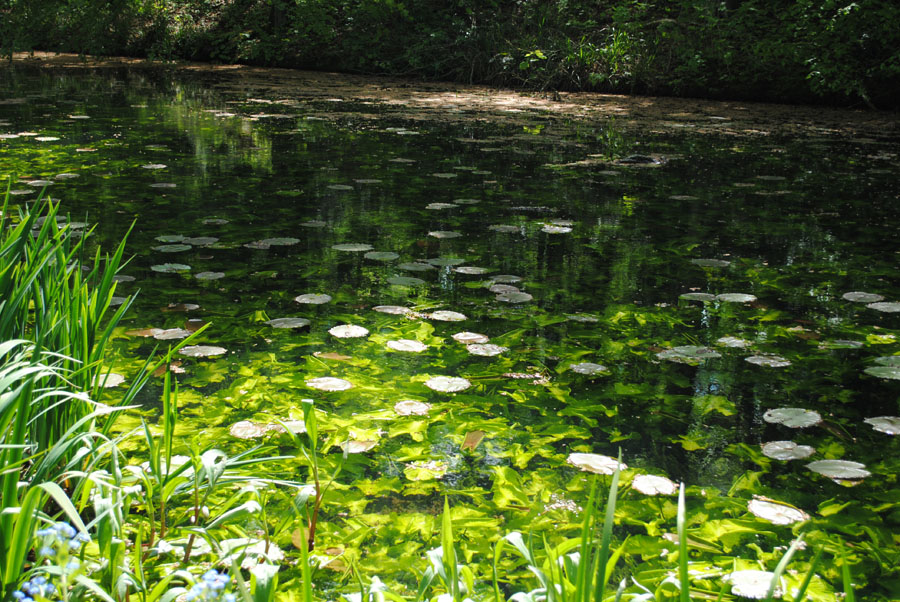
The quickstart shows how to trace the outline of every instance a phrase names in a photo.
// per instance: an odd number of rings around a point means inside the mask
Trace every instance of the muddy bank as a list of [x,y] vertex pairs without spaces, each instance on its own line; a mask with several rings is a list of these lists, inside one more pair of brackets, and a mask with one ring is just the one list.
[[80,57],[74,54],[20,53],[13,56],[13,66],[72,72],[86,72],[125,68],[165,71],[217,89],[227,97],[254,99],[276,111],[278,105],[296,106],[304,103],[328,100],[378,105],[381,113],[358,111],[360,117],[376,118],[386,110],[399,113],[410,119],[450,121],[475,120],[534,123],[534,119],[605,123],[612,117],[622,130],[659,132],[688,130],[697,133],[740,136],[791,135],[883,139],[900,137],[900,117],[897,113],[760,103],[582,93],[559,93],[547,94],[444,83],[421,83],[402,79],[243,66],[184,62],[160,63],[140,59]]

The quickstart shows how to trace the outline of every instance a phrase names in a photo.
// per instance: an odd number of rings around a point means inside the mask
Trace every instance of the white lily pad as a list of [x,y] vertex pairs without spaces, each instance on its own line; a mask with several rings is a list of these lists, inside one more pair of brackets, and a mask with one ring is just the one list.
[[876,363],[883,366],[900,367],[900,355],[896,355],[892,356],[884,356],[876,358],[874,361]]
[[695,301],[710,302],[716,300],[716,296],[708,293],[693,292],[689,292],[680,295],[679,298],[684,300]]
[[821,416],[818,412],[801,408],[787,408],[781,408],[769,409],[763,415],[763,420],[769,423],[776,424],[781,424],[790,428],[805,428],[817,425],[822,421]]
[[394,412],[401,416],[420,415],[427,415],[431,407],[430,404],[414,400],[404,400],[394,404]]
[[190,336],[191,332],[185,329],[179,328],[168,329],[160,330],[152,335],[156,340],[178,340]]
[[467,262],[465,259],[457,257],[439,257],[437,258],[432,258],[427,260],[428,263],[434,266],[443,267],[451,267],[461,265]]
[[703,267],[715,267],[719,268],[724,267],[728,267],[731,263],[730,261],[718,259],[707,259],[699,258],[697,259],[691,259],[690,262],[695,265]]
[[406,307],[401,306],[389,305],[381,305],[372,307],[373,310],[382,313],[396,315],[404,315],[409,314],[412,310]]
[[467,319],[467,316],[458,312],[446,310],[438,310],[427,315],[428,318],[433,320],[450,322],[463,321]]
[[430,378],[425,384],[429,388],[436,391],[449,393],[458,392],[468,389],[471,385],[470,381],[461,377],[438,376]]
[[78,178],[81,176],[79,174],[75,173],[64,172],[64,173],[55,174],[54,179],[61,180],[66,180]]
[[126,379],[123,375],[113,372],[105,373],[98,374],[94,382],[94,386],[98,385],[104,388],[114,388],[124,383]]
[[588,362],[583,362],[581,363],[571,364],[570,369],[574,372],[587,375],[594,375],[602,373],[608,370],[605,366],[599,364]]
[[519,226],[511,225],[499,224],[489,225],[488,228],[489,230],[502,233],[517,233],[521,230]]
[[635,476],[632,482],[632,488],[646,495],[673,495],[678,491],[678,485],[666,477],[662,476],[640,474]]
[[312,293],[308,294],[303,294],[294,298],[294,301],[301,304],[311,304],[316,305],[328,303],[332,300],[332,296],[325,294],[315,294]]
[[310,325],[310,320],[304,318],[294,317],[284,317],[282,318],[277,318],[269,320],[265,323],[274,328],[286,329],[301,328]]
[[567,459],[567,463],[577,467],[583,471],[609,475],[613,474],[618,466],[623,470],[628,467],[623,463],[619,464],[616,458],[598,454],[588,453],[570,453]]
[[404,339],[400,339],[398,340],[394,340],[388,341],[386,345],[391,349],[396,351],[418,353],[426,351],[428,346],[416,340]]
[[461,266],[455,267],[452,271],[462,274],[471,275],[480,275],[488,273],[490,270],[486,268],[474,266]]
[[772,441],[764,443],[761,447],[762,452],[766,457],[785,461],[808,458],[816,452],[815,448],[805,445],[799,445],[792,441]]
[[338,338],[358,338],[367,336],[369,333],[368,329],[361,326],[349,324],[343,324],[331,328],[328,332],[332,335]]
[[394,276],[387,279],[387,282],[390,284],[400,286],[418,286],[425,285],[426,281],[418,278],[407,276]]
[[870,471],[865,470],[865,465],[861,463],[851,461],[830,459],[815,461],[807,464],[807,468],[814,472],[833,479],[842,480],[856,480],[865,478],[871,475]]
[[151,265],[151,270],[156,272],[163,273],[174,273],[190,271],[191,270],[191,266],[185,264],[173,263],[167,263],[163,264]]
[[519,291],[517,292],[508,292],[499,294],[495,297],[497,301],[516,304],[528,302],[533,300],[533,296],[528,293]]
[[749,363],[756,365],[767,367],[777,368],[790,366],[791,362],[785,358],[775,355],[755,355],[753,356],[745,357],[744,360]]
[[736,337],[730,336],[720,337],[720,338],[716,340],[716,343],[723,346],[731,348],[746,348],[751,346],[752,342],[748,340]]
[[489,342],[489,337],[483,334],[465,331],[463,331],[452,335],[452,338],[458,342],[468,345],[471,344],[481,344]]
[[372,449],[377,445],[377,441],[371,440],[358,441],[354,440],[345,441],[340,444],[341,449],[345,451],[348,454],[354,454],[363,453]]
[[306,381],[306,385],[311,388],[323,391],[332,392],[348,390],[353,387],[352,383],[346,380],[334,377],[318,377]]
[[492,283],[514,284],[522,282],[523,278],[519,276],[515,275],[507,274],[501,274],[499,275],[495,275],[490,278]]
[[900,417],[894,416],[882,416],[878,417],[867,418],[863,421],[872,426],[877,431],[891,435],[896,435],[900,434]]
[[900,380],[900,366],[873,366],[865,369],[865,373],[878,378]]
[[422,272],[436,269],[436,267],[428,263],[422,262],[409,262],[405,263],[401,263],[396,266],[400,269],[411,271]]
[[204,271],[204,272],[197,273],[194,277],[199,280],[210,281],[221,279],[225,277],[225,273],[223,272]]
[[887,313],[893,313],[900,312],[900,302],[876,302],[874,303],[870,303],[865,307],[872,309],[882,312]]
[[263,239],[259,242],[266,244],[270,246],[292,246],[297,244],[301,242],[300,239],[295,238],[291,237],[276,237],[270,238]]
[[550,224],[546,224],[542,226],[541,231],[550,234],[563,234],[572,232],[572,228],[567,226],[562,226]]
[[[763,599],[767,594],[775,575],[774,573],[760,570],[742,570],[732,572],[723,576],[722,580],[732,584],[731,593],[738,596],[755,599]],[[775,589],[774,596],[779,599],[782,595],[783,587],[779,584]]]
[[164,169],[168,166],[164,164],[155,163],[151,163],[153,164],[145,164],[141,166],[142,168],[150,170],[157,170]]
[[757,297],[751,294],[739,293],[724,293],[716,296],[717,300],[725,302],[742,303],[748,303],[756,301]]
[[842,298],[847,301],[863,303],[873,303],[882,301],[884,297],[878,294],[858,291],[843,293]]
[[373,250],[373,246],[368,244],[360,243],[346,243],[340,244],[332,245],[332,249],[339,251],[350,252],[365,252]]
[[489,344],[476,343],[467,345],[467,350],[470,354],[478,356],[489,357],[495,356],[510,350],[506,347],[488,343]]
[[209,357],[221,355],[227,353],[227,349],[217,346],[211,346],[198,345],[194,346],[187,346],[178,351],[181,354],[190,357]]
[[371,251],[364,254],[364,258],[377,261],[391,261],[395,260],[399,258],[399,254],[394,252],[386,251]]
[[433,202],[426,205],[425,209],[430,210],[438,210],[453,209],[457,208],[457,205],[450,203],[437,202]]
[[807,520],[810,518],[808,514],[796,508],[767,499],[756,498],[748,501],[748,510],[754,515],[777,525],[787,525]]
[[489,291],[496,294],[516,293],[520,292],[520,289],[514,285],[501,283],[494,283],[488,282],[489,286]]
[[708,359],[720,358],[721,354],[713,349],[708,347],[698,346],[678,346],[671,349],[660,352],[656,354],[657,358],[674,362],[692,365],[696,365]]
[[429,231],[428,235],[435,238],[444,239],[449,239],[461,237],[463,235],[459,232],[453,231]]
[[264,436],[268,431],[268,425],[266,425],[244,420],[234,423],[229,429],[229,433],[233,436],[240,439],[254,439]]

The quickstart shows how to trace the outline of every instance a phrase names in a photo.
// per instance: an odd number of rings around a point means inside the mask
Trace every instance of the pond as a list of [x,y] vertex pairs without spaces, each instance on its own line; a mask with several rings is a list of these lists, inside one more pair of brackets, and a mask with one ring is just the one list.
[[[496,538],[515,529],[552,539],[577,536],[592,455],[623,457],[615,536],[626,540],[620,574],[651,583],[671,569],[676,502],[667,482],[636,479],[651,474],[686,484],[688,530],[699,587],[718,592],[720,576],[738,568],[772,568],[800,532],[808,546],[787,578],[794,588],[817,547],[830,559],[844,555],[862,599],[886,599],[900,590],[900,443],[900,282],[898,278],[900,140],[889,132],[861,137],[823,129],[754,134],[717,115],[670,116],[665,122],[635,129],[616,119],[566,119],[536,110],[509,112],[502,119],[456,106],[435,106],[429,117],[399,104],[318,96],[301,99],[148,71],[114,71],[87,75],[7,69],[0,73],[0,172],[13,204],[31,202],[44,190],[89,237],[90,248],[110,249],[133,225],[116,295],[137,295],[108,363],[128,384],[149,354],[208,324],[175,365],[179,407],[178,447],[195,440],[233,454],[265,441],[287,455],[297,455],[279,422],[301,420],[304,398],[315,402],[324,463],[343,468],[325,498],[315,551],[332,559],[319,587],[343,587],[349,565],[413,591],[426,551],[439,545],[440,513],[447,496],[464,560],[488,576]],[[122,431],[159,418],[162,380],[155,377],[140,395],[142,409],[121,421]],[[809,599],[830,600],[842,589],[839,568],[830,560],[810,586]],[[271,470],[271,475],[305,481],[308,471],[302,458]],[[297,555],[288,531],[276,541],[289,557]],[[775,518],[766,512],[765,500],[780,502]]]

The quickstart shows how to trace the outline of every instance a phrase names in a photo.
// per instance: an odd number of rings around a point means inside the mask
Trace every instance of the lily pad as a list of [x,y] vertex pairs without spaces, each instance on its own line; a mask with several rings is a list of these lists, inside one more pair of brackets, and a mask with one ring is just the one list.
[[480,275],[488,273],[490,270],[486,268],[474,266],[460,266],[453,268],[453,271],[457,273],[469,275]]
[[874,367],[869,367],[864,370],[865,373],[879,378],[900,380],[900,366],[872,366]]
[[158,340],[178,340],[190,336],[191,332],[185,329],[179,328],[173,328],[171,329],[159,330],[151,335]]
[[870,303],[865,307],[872,309],[882,312],[887,313],[893,313],[900,312],[900,302],[876,302],[874,303]]
[[693,292],[689,292],[680,295],[679,298],[684,300],[695,301],[710,302],[716,300],[716,296],[708,293]]
[[399,258],[399,254],[394,252],[386,251],[371,251],[364,254],[364,258],[377,261],[391,261],[395,260]]
[[873,303],[882,301],[884,297],[878,294],[858,291],[843,293],[842,298],[847,301],[863,303]]
[[613,474],[618,466],[623,470],[628,467],[623,463],[619,464],[616,458],[598,454],[588,453],[570,453],[567,459],[567,463],[577,467],[583,471],[609,475]]
[[498,294],[514,293],[521,292],[519,288],[513,285],[500,283],[489,283],[489,291],[493,293]]
[[459,232],[453,231],[429,231],[428,235],[435,238],[444,239],[449,239],[461,237],[463,235]]
[[777,368],[790,366],[791,362],[785,358],[775,355],[756,355],[743,358],[749,363],[761,366],[768,367]]
[[163,273],[174,273],[190,271],[191,270],[191,266],[185,264],[173,263],[168,263],[164,264],[151,265],[151,270],[156,272]]
[[285,317],[281,318],[277,318],[269,320],[265,323],[274,328],[287,329],[299,328],[307,326],[310,324],[310,320],[304,318],[294,317]]
[[696,365],[708,359],[720,358],[721,354],[713,349],[708,347],[698,346],[679,346],[671,349],[660,352],[656,354],[657,358],[674,362],[692,365]]
[[724,293],[716,296],[717,300],[725,302],[742,303],[748,303],[756,301],[757,297],[751,294],[739,293]]
[[483,334],[465,331],[452,335],[452,338],[458,342],[468,345],[471,344],[481,344],[489,342],[489,337]]
[[394,340],[388,341],[386,345],[391,349],[396,351],[418,353],[427,350],[428,346],[416,340],[404,339]]
[[458,392],[468,389],[471,385],[470,381],[461,377],[435,376],[424,383],[429,388],[436,391],[449,393]]
[[227,349],[217,346],[210,346],[199,345],[195,346],[189,346],[182,348],[179,352],[180,354],[191,357],[209,357],[221,355],[227,353]]
[[467,319],[467,316],[458,312],[446,310],[438,310],[427,315],[428,318],[433,320],[450,322],[463,321]]
[[748,506],[748,510],[754,515],[777,525],[786,525],[807,520],[810,518],[808,514],[796,508],[771,500],[756,498],[749,501]]
[[510,292],[498,294],[495,299],[502,302],[515,304],[528,302],[533,300],[533,296],[529,293],[518,291],[520,292]]
[[486,344],[476,343],[467,345],[467,350],[470,354],[478,356],[490,357],[498,355],[510,350],[508,347],[501,346],[493,344]]
[[427,415],[431,407],[428,403],[412,400],[404,400],[394,404],[394,412],[401,416],[420,415]]
[[541,231],[550,234],[563,234],[572,232],[572,228],[567,226],[562,226],[550,224],[546,224],[542,226]]
[[842,460],[829,459],[816,461],[807,464],[807,468],[814,472],[833,479],[842,480],[856,480],[865,478],[871,475],[870,471],[865,470],[865,465],[857,462]]
[[244,420],[234,423],[229,429],[229,433],[234,437],[241,439],[255,439],[261,437],[268,432],[268,425],[266,425]]
[[499,275],[493,275],[490,279],[492,283],[513,284],[519,283],[523,281],[522,277],[516,275],[504,274]]
[[368,244],[362,243],[346,243],[340,244],[332,245],[332,249],[339,251],[350,252],[365,252],[373,250],[373,246]]
[[270,246],[292,246],[297,244],[302,241],[299,239],[291,237],[275,237],[273,238],[269,238],[263,239],[259,242],[266,244]]
[[731,348],[746,348],[752,345],[752,342],[748,340],[736,337],[730,336],[720,337],[720,338],[716,340],[716,343],[723,346]]
[[436,269],[435,266],[428,263],[420,262],[410,262],[406,263],[402,263],[397,265],[398,268],[409,271],[428,271]]
[[635,476],[631,483],[632,488],[646,495],[672,495],[677,492],[678,486],[672,481],[666,477],[661,476],[640,474]]
[[387,305],[381,305],[372,307],[373,310],[382,313],[396,315],[404,315],[409,314],[412,310],[406,307],[401,306]]
[[801,408],[774,408],[766,411],[763,415],[763,420],[769,423],[776,424],[781,424],[790,428],[805,428],[817,425],[822,421],[821,416],[818,412]]
[[805,445],[799,445],[792,441],[771,441],[763,444],[761,448],[764,455],[770,458],[786,461],[798,459],[804,459],[809,457],[815,453],[815,448]]
[[699,258],[697,259],[691,259],[690,262],[695,265],[703,267],[718,267],[716,268],[726,267],[730,266],[731,262],[726,260],[714,259],[707,259]]
[[900,417],[892,416],[882,416],[878,417],[867,418],[863,421],[872,426],[874,430],[891,435],[896,435],[900,434]]
[[195,278],[199,280],[211,281],[221,279],[225,277],[225,273],[219,272],[206,271],[195,274]]
[[517,233],[521,230],[519,226],[499,224],[489,225],[488,228],[489,230],[502,233]]
[[367,336],[369,333],[368,329],[361,326],[349,324],[343,324],[331,328],[328,332],[332,335],[338,338],[358,338]]
[[328,303],[332,300],[332,296],[325,294],[303,294],[294,298],[294,301],[301,304],[312,304],[316,305]]
[[159,252],[170,253],[187,251],[192,249],[192,246],[187,244],[166,244],[154,247],[150,249]]
[[340,448],[348,454],[354,454],[363,453],[372,449],[377,445],[377,441],[371,440],[358,441],[354,440],[351,440],[340,443]]
[[432,258],[427,260],[428,263],[434,266],[443,267],[451,267],[461,265],[467,262],[465,259],[457,257],[438,257],[436,258]]
[[602,373],[608,370],[605,366],[599,364],[588,362],[581,362],[583,363],[571,364],[570,369],[574,372],[587,375],[594,375]]
[[346,380],[334,377],[318,377],[306,381],[306,385],[311,388],[323,391],[332,392],[348,390],[353,387],[352,383]]
[[[723,576],[722,580],[731,584],[731,593],[738,596],[756,599],[762,599],[766,596],[774,578],[775,574],[771,572],[759,570],[742,570],[732,572]],[[780,583],[775,589],[774,594],[775,599],[782,596],[783,588]]]
[[390,284],[400,286],[418,286],[425,285],[426,281],[418,278],[407,276],[394,276],[387,279],[387,282]]
[[97,376],[94,381],[94,386],[98,385],[104,388],[114,388],[124,383],[126,379],[123,375],[113,372],[108,373],[102,373]]

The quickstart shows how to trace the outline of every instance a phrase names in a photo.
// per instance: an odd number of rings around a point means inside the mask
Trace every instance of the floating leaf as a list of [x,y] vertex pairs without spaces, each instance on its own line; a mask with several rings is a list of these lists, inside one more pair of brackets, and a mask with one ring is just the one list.
[[325,188],[336,191],[348,191],[353,190],[353,187],[349,185],[337,184],[332,184],[334,185],[329,185]]
[[684,300],[695,301],[710,302],[716,300],[716,296],[708,293],[692,292],[680,294],[679,298]]
[[450,322],[463,321],[467,319],[467,316],[458,312],[446,310],[438,310],[427,315],[428,318],[433,320]]
[[857,291],[843,293],[842,298],[847,301],[863,303],[873,303],[881,301],[885,298],[881,295],[872,293]]
[[438,210],[453,209],[457,208],[457,205],[450,203],[437,202],[433,202],[426,205],[425,209],[430,210]]
[[516,293],[521,291],[518,287],[509,284],[495,283],[489,285],[489,291],[496,294]]
[[380,261],[391,261],[395,260],[399,258],[399,254],[394,252],[384,251],[371,251],[364,254],[364,257],[371,260]]
[[260,424],[249,421],[240,421],[233,424],[229,429],[229,433],[233,436],[240,439],[253,439],[261,437],[268,431],[267,425]]
[[471,275],[480,275],[488,273],[490,270],[486,268],[473,266],[462,266],[458,267],[454,267],[452,271],[462,274]]
[[726,293],[717,295],[716,299],[720,301],[738,303],[748,303],[756,301],[757,297],[751,294],[737,293]]
[[434,266],[443,267],[451,267],[461,265],[467,262],[465,259],[456,257],[439,257],[437,258],[432,258],[427,260],[428,263]]
[[409,271],[428,271],[436,269],[435,266],[428,263],[420,262],[411,262],[409,263],[402,263],[397,265],[398,268],[403,269]]
[[790,366],[791,362],[785,358],[775,355],[755,355],[744,358],[746,362],[760,366],[776,368]]
[[478,333],[464,331],[452,335],[452,338],[458,342],[468,345],[471,344],[481,344],[486,343],[490,340],[488,336]]
[[877,302],[873,303],[869,303],[866,307],[876,310],[881,312],[890,313],[900,312],[900,302]]
[[679,363],[692,365],[696,365],[708,359],[720,358],[721,354],[714,350],[708,347],[696,346],[679,346],[671,349],[660,352],[656,354],[657,358]]
[[522,277],[516,275],[504,274],[492,276],[490,279],[492,283],[515,284],[523,281]]
[[866,418],[864,422],[871,425],[876,431],[891,435],[896,435],[900,434],[900,417],[892,416],[883,416],[879,417]]
[[461,446],[461,451],[474,451],[484,438],[486,432],[479,430],[467,432],[464,442]]
[[353,387],[352,383],[343,379],[332,377],[318,377],[306,381],[306,385],[311,388],[319,390],[331,392],[348,390]]
[[270,246],[292,246],[297,244],[302,241],[299,239],[291,237],[276,237],[274,238],[269,238],[263,239],[259,242],[266,244]]
[[117,387],[126,381],[125,377],[117,373],[111,372],[109,373],[99,374],[94,381],[94,386],[98,385],[104,388],[110,388]]
[[792,441],[773,441],[762,444],[762,453],[769,458],[786,461],[790,460],[807,458],[815,453],[815,448],[805,445],[799,445]]
[[900,366],[872,366],[874,367],[869,367],[864,370],[865,373],[879,378],[900,380]]
[[387,279],[387,281],[389,284],[401,286],[419,286],[427,284],[424,280],[418,278],[406,276],[394,276]]
[[287,329],[299,328],[307,326],[310,324],[310,320],[304,318],[292,317],[286,317],[282,318],[277,318],[269,320],[265,323],[274,328]]
[[394,404],[394,412],[401,416],[420,415],[427,415],[430,409],[430,404],[413,400],[404,400]]
[[199,280],[209,281],[221,279],[225,277],[225,273],[219,272],[206,271],[195,274],[195,278]]
[[358,338],[367,336],[369,333],[368,329],[361,326],[348,324],[334,326],[328,331],[330,334],[338,338]]
[[520,227],[512,225],[495,224],[488,226],[488,229],[492,231],[504,233],[517,233],[520,231]]
[[613,474],[618,466],[622,469],[628,468],[624,463],[619,464],[617,459],[604,455],[589,453],[570,453],[567,459],[567,463],[577,467],[583,471],[609,475]]
[[571,364],[570,369],[576,373],[588,375],[593,375],[608,371],[606,367],[599,364],[588,362],[581,362],[583,363]]
[[467,351],[472,355],[489,357],[498,355],[507,351],[509,351],[509,348],[493,344],[485,344],[478,343],[466,345]]
[[571,227],[548,224],[542,225],[541,231],[550,234],[563,234],[573,232]]
[[227,353],[227,349],[216,346],[207,346],[200,345],[196,346],[189,346],[182,348],[179,352],[180,354],[191,357],[208,357],[220,355]]
[[808,463],[807,467],[812,471],[830,478],[840,480],[856,480],[865,478],[871,475],[870,471],[865,470],[865,465],[860,463],[851,461],[829,459],[831,460],[821,460]]
[[381,313],[396,315],[404,315],[409,314],[412,310],[408,308],[402,306],[386,305],[381,305],[379,306],[374,306],[372,309]]
[[786,525],[807,520],[810,518],[808,514],[800,510],[776,501],[758,497],[748,502],[748,510],[754,515],[777,525]]
[[341,449],[348,454],[354,454],[363,453],[372,449],[377,445],[377,441],[372,440],[358,441],[352,440],[343,442],[340,445]]
[[[774,573],[760,570],[742,570],[732,572],[723,576],[722,580],[732,584],[731,593],[738,596],[742,596],[747,598],[760,599],[766,597],[775,575]],[[783,587],[780,585],[775,588],[774,596],[779,599],[782,595]]]
[[740,338],[731,336],[727,336],[717,339],[716,343],[723,346],[733,348],[746,348],[752,345],[752,342],[745,339]]
[[766,411],[763,415],[763,420],[769,423],[777,424],[781,424],[790,428],[805,428],[819,424],[821,421],[821,416],[818,412],[801,408],[774,408]]
[[180,328],[174,328],[170,329],[160,330],[152,334],[153,338],[160,340],[176,340],[185,338],[191,335],[191,331]]
[[151,163],[153,164],[146,164],[141,166],[142,168],[150,170],[157,170],[164,169],[168,166],[164,164],[155,163]]
[[429,388],[435,391],[442,392],[458,392],[469,388],[471,384],[467,379],[460,377],[437,376],[430,379],[424,383]]
[[177,235],[162,235],[155,237],[155,240],[165,243],[177,243],[181,242],[186,238],[182,235],[175,234]]
[[191,250],[193,246],[186,244],[167,244],[159,246],[153,247],[152,246],[151,250],[167,253],[181,252],[184,251]]
[[334,352],[320,352],[319,351],[312,353],[315,357],[323,359],[339,361],[344,361],[351,360],[353,357],[342,354]]
[[373,250],[373,246],[368,244],[360,243],[346,243],[340,244],[332,245],[332,249],[339,251],[350,252],[364,252]]
[[462,235],[461,233],[454,231],[431,231],[427,234],[430,236],[441,239],[448,239],[461,237]]
[[703,267],[728,267],[731,263],[730,261],[717,259],[691,259],[690,262],[695,265]]
[[294,298],[294,301],[301,304],[316,304],[314,305],[329,303],[332,299],[331,295],[324,294],[303,294]]
[[646,495],[672,495],[677,492],[678,486],[672,481],[666,477],[660,476],[640,474],[635,476],[632,482],[632,488]]
[[397,351],[419,353],[427,350],[428,346],[416,340],[402,339],[398,340],[392,340],[387,342],[387,347],[393,350]]
[[531,294],[519,291],[520,292],[508,292],[499,294],[496,296],[496,300],[507,303],[524,303],[532,300],[534,298]]
[[183,264],[175,263],[167,263],[165,264],[159,264],[151,266],[151,270],[161,273],[173,273],[191,271],[191,266]]

